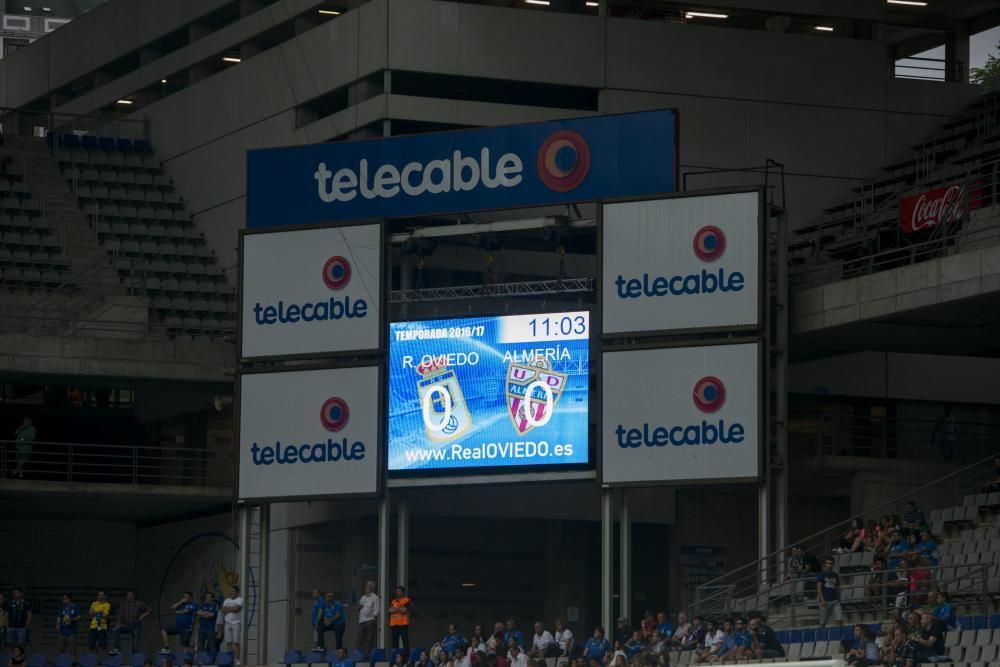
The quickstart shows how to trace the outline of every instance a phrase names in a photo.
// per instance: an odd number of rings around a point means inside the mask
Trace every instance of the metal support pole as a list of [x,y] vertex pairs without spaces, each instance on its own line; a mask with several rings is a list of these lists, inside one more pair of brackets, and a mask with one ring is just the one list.
[[268,611],[269,591],[269,561],[270,539],[270,517],[271,503],[265,503],[260,506],[260,563],[258,577],[258,645],[257,656],[258,664],[270,664],[267,648]]
[[[246,601],[249,597],[250,543],[251,507],[245,504],[240,504],[238,511],[238,524],[239,528],[238,545],[238,560],[239,584]],[[242,632],[240,640],[240,656],[243,661],[247,661],[248,632]],[[248,626],[249,617],[244,613],[244,627]]]
[[601,622],[607,632],[611,631],[613,627],[613,583],[612,579],[613,567],[613,526],[612,503],[613,498],[611,489],[605,488],[602,490],[601,561]]
[[397,563],[396,580],[395,585],[399,585],[408,586],[408,571],[409,517],[408,504],[405,497],[400,497],[397,501]]
[[379,503],[378,528],[378,574],[377,579],[378,591],[382,604],[382,612],[378,621],[378,647],[388,647],[389,637],[386,609],[388,608],[388,602],[391,597],[388,582],[389,527],[390,521],[390,501],[388,488],[386,489]]
[[[776,308],[775,383],[775,432],[776,466],[772,467],[772,488],[775,506],[774,510],[776,549],[783,549],[789,545],[788,520],[788,483],[789,463],[788,440],[788,405],[787,384],[788,362],[788,235],[786,214],[783,209],[776,220],[776,277],[775,304]],[[778,557],[778,575],[783,577],[784,559]]]
[[619,615],[627,618],[632,622],[631,607],[631,596],[632,592],[631,581],[632,564],[631,559],[631,525],[630,512],[627,489],[622,489],[620,497],[620,556]]
[[767,573],[768,567],[767,557],[769,553],[768,548],[769,522],[769,489],[767,483],[763,483],[758,486],[758,526],[759,530],[758,535],[758,556],[760,560],[760,581],[762,586],[766,586],[768,579]]

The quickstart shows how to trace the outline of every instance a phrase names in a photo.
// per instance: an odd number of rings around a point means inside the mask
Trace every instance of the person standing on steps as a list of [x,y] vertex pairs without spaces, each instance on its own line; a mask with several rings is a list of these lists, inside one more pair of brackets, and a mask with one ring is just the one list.
[[389,623],[391,630],[391,636],[392,648],[397,648],[401,646],[408,656],[410,647],[408,633],[410,621],[410,614],[412,603],[410,598],[406,594],[404,585],[397,585],[395,593],[395,597],[390,601],[389,616]]
[[33,443],[37,436],[37,430],[30,417],[24,416],[22,425],[14,431],[15,441],[15,457],[16,467],[12,474],[12,478],[24,479],[24,468],[31,456],[33,448]]
[[380,600],[375,591],[375,581],[368,581],[365,585],[365,591],[359,601],[358,630],[358,637],[357,641],[358,647],[366,659],[369,658],[374,648],[375,640],[378,629],[378,619],[380,615]]

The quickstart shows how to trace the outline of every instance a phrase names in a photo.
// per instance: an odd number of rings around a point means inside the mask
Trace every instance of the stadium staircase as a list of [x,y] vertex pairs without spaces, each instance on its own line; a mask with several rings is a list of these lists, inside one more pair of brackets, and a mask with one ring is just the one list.
[[1000,184],[1000,92],[984,88],[984,96],[961,115],[941,126],[934,135],[911,147],[900,159],[884,166],[880,175],[852,189],[844,199],[824,210],[821,216],[811,224],[795,231],[789,244],[790,282],[791,286],[820,284],[893,268],[986,244],[1000,244],[1000,225],[994,215],[991,220],[978,215],[966,216],[965,223],[938,227],[910,235],[901,234],[898,221],[900,199],[949,184],[963,184],[970,209],[995,205]]
[[234,292],[168,176],[155,158],[149,142],[88,135],[49,133],[45,139],[12,135],[0,149],[0,288],[7,292],[0,314],[5,332],[167,337],[174,339],[216,339],[231,335],[235,326]]

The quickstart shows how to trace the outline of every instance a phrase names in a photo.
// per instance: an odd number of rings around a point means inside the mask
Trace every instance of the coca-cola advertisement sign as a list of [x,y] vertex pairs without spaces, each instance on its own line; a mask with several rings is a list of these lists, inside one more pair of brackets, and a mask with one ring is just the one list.
[[961,222],[965,214],[966,208],[973,209],[978,208],[980,202],[977,179],[973,184],[973,196],[969,197],[969,190],[965,182],[952,184],[925,192],[915,196],[901,198],[899,210],[899,220],[901,231],[906,234],[911,234],[935,227]]

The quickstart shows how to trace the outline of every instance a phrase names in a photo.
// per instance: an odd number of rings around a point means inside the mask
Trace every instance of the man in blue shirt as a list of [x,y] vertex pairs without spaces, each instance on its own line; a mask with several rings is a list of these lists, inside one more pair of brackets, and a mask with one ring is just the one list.
[[753,657],[752,654],[753,638],[751,632],[747,629],[745,618],[739,617],[734,620],[734,630],[727,636],[719,653],[712,657],[713,662],[722,660],[729,661],[736,659]]
[[460,634],[456,624],[450,624],[446,635],[441,639],[439,643],[441,650],[449,656],[453,656],[456,649],[465,647],[468,643],[465,637]]
[[311,626],[313,629],[313,643],[315,648],[319,649],[318,629],[318,625],[322,617],[323,610],[325,607],[325,601],[323,592],[318,589],[312,589],[312,596],[314,601],[311,613]]
[[75,638],[77,630],[77,624],[81,617],[81,613],[78,606],[74,603],[70,595],[66,594],[62,596],[62,606],[56,624],[58,634],[57,643],[57,653],[69,653],[76,657]]
[[173,625],[167,628],[161,629],[161,636],[163,643],[162,653],[170,653],[169,642],[169,636],[180,636],[180,650],[192,650],[192,633],[194,625],[195,616],[200,606],[193,599],[193,593],[185,590],[181,599],[170,606],[175,615]]
[[325,650],[325,633],[332,630],[335,635],[335,649],[341,649],[346,626],[346,620],[342,604],[335,598],[334,594],[327,592],[325,596],[325,605],[323,609],[322,617],[317,627],[317,650]]
[[200,606],[197,612],[198,622],[198,631],[197,644],[198,650],[214,656],[218,650],[216,632],[216,621],[219,612],[220,606],[212,592],[206,592],[204,601]]
[[504,635],[504,644],[509,646],[511,638],[513,638],[516,644],[524,649],[525,641],[524,636],[522,632],[516,628],[516,623],[515,619],[511,618],[506,621],[506,631]]
[[661,635],[665,639],[669,641],[672,637],[674,632],[674,626],[669,620],[667,613],[662,611],[657,613],[657,622],[656,629]]
[[596,660],[600,663],[603,662],[605,655],[609,652],[610,648],[609,642],[605,637],[605,629],[601,626],[596,626],[592,636],[587,641],[585,645],[583,655],[589,660]]
[[840,603],[840,577],[833,569],[834,562],[832,558],[826,558],[823,563],[823,569],[817,574],[816,587],[820,626],[825,627],[831,619],[839,625],[842,621],[842,611]]
[[336,654],[336,661],[332,663],[332,667],[354,667],[354,663],[347,659],[347,650],[344,648],[338,648]]

